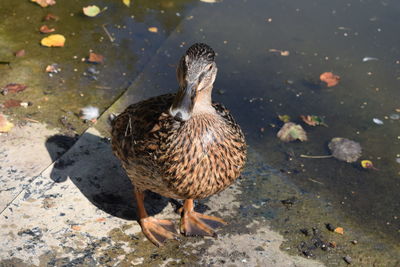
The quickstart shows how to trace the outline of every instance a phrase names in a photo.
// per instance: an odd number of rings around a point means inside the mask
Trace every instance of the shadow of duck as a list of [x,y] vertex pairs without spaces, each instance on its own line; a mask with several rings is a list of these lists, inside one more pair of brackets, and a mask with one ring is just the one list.
[[[137,220],[136,211],[136,203],[134,199],[134,189],[131,182],[120,165],[119,161],[114,156],[108,139],[86,132],[77,141],[77,138],[64,135],[55,135],[48,138],[46,142],[46,147],[52,159],[55,163],[50,176],[53,181],[57,183],[63,183],[69,178],[86,198],[94,205],[98,208],[113,216],[129,220]],[[146,207],[149,213],[153,215],[160,213],[167,205],[170,200],[154,193],[149,192],[146,196]],[[62,151],[68,151],[61,157]],[[176,206],[180,203],[173,202]]]

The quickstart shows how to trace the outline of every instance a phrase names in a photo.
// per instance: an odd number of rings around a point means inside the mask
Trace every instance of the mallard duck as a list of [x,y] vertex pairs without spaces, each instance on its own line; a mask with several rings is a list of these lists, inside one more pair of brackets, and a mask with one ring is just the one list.
[[178,235],[172,222],[168,220],[157,219],[148,215],[144,206],[144,191],[149,190],[169,198],[184,199],[184,204],[180,210],[181,214],[180,232],[188,236],[193,235],[212,236],[216,235],[214,229],[227,223],[223,219],[194,212],[194,199],[202,199],[222,191],[238,178],[244,166],[246,157],[246,146],[245,139],[240,127],[235,121],[227,109],[220,104],[212,102],[211,97],[213,85],[217,72],[215,60],[215,53],[212,48],[205,44],[197,43],[189,48],[180,60],[177,69],[177,76],[179,88],[176,94],[167,94],[151,98],[131,105],[112,121],[112,148],[114,153],[121,161],[123,167],[134,186],[137,203],[137,211],[140,225],[145,236],[156,245],[160,246],[168,239],[175,239]]

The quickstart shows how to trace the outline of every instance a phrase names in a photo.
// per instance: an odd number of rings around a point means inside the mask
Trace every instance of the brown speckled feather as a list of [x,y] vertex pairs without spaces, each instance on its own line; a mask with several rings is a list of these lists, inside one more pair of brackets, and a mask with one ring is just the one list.
[[113,121],[112,140],[112,147],[115,154],[121,161],[134,185],[140,190],[150,190],[167,197],[182,199],[197,199],[204,198],[221,191],[231,184],[240,174],[245,162],[246,154],[246,145],[242,131],[230,114],[222,105],[216,103],[212,105],[216,112],[212,114],[207,113],[194,115],[187,121],[178,121],[169,115],[168,110],[174,98],[175,94],[168,94],[148,99],[130,106]]

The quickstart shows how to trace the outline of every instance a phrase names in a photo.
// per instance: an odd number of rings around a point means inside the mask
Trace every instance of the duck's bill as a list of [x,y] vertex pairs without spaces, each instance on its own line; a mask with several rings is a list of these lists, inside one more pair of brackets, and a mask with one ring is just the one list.
[[179,90],[170,109],[170,115],[175,119],[181,121],[187,121],[191,117],[193,109],[195,96],[196,96],[197,86],[196,84],[189,84],[183,89]]

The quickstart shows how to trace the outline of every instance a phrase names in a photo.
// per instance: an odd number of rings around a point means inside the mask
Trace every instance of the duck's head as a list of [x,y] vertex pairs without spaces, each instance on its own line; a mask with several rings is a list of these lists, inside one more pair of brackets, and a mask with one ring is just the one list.
[[179,89],[169,111],[171,116],[180,121],[187,121],[191,116],[196,102],[204,102],[203,105],[211,105],[211,94],[212,86],[215,80],[217,72],[217,69],[215,61],[215,53],[211,47],[206,44],[200,43],[196,43],[189,48],[181,59],[177,68],[177,77],[179,85]]

